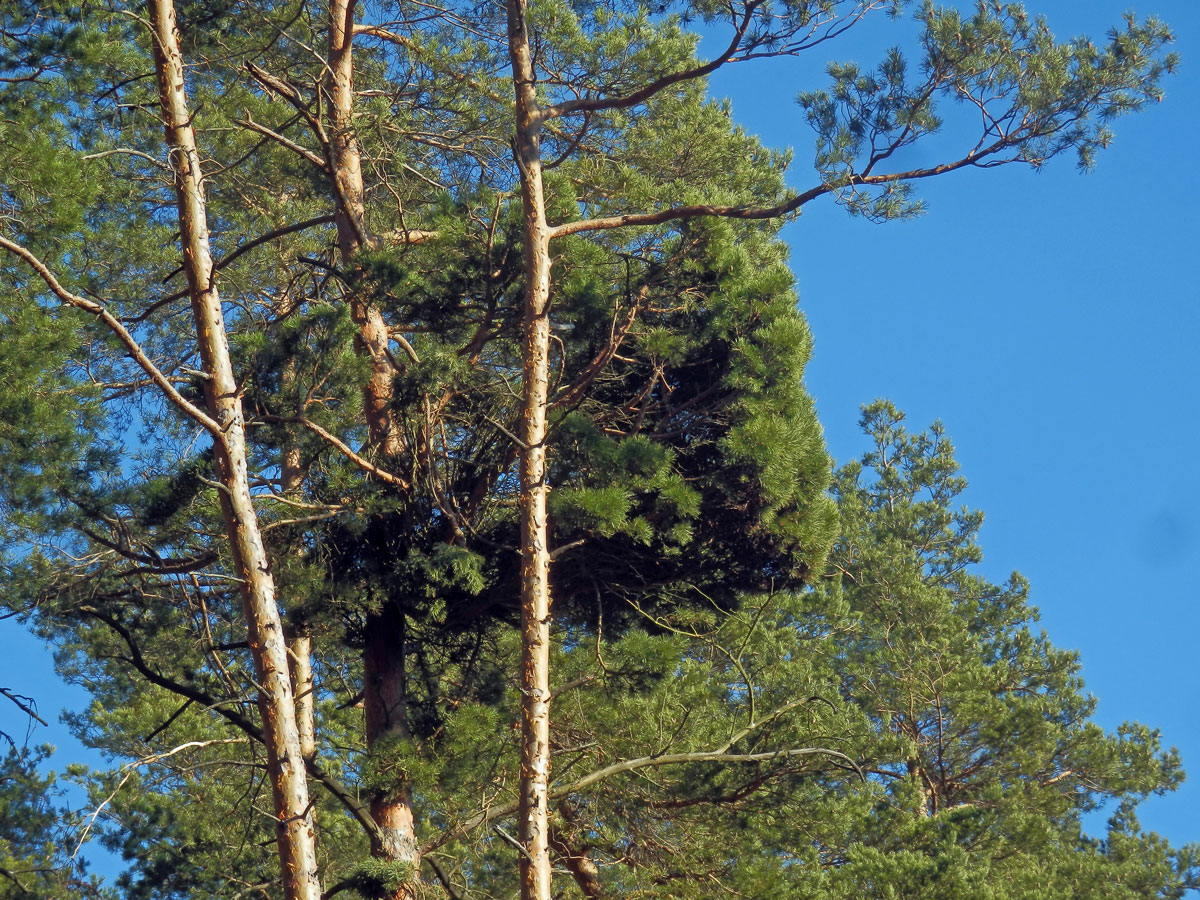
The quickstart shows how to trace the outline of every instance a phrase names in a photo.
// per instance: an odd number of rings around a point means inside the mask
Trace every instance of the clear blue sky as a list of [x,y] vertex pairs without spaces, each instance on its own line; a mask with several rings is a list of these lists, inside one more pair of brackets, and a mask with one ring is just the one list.
[[[1200,484],[1192,471],[1200,441],[1200,299],[1199,168],[1192,154],[1200,140],[1200,1],[1134,0],[1138,14],[1156,13],[1176,29],[1183,64],[1162,104],[1116,122],[1117,139],[1090,175],[1079,175],[1067,158],[1037,174],[1023,168],[960,172],[920,185],[929,212],[917,221],[879,225],[851,219],[827,202],[814,202],[788,231],[801,300],[817,340],[809,379],[833,454],[842,462],[865,450],[856,427],[858,405],[884,395],[907,411],[914,429],[939,418],[946,424],[971,487],[966,501],[988,514],[982,537],[985,573],[998,580],[1015,568],[1030,578],[1043,623],[1057,645],[1081,651],[1088,688],[1099,698],[1098,721],[1108,728],[1133,719],[1159,728],[1195,775],[1178,793],[1149,801],[1142,822],[1177,843],[1200,840],[1200,713],[1196,686],[1200,605]],[[793,187],[809,188],[812,137],[792,100],[798,91],[820,84],[823,65],[832,58],[874,63],[881,49],[902,41],[904,27],[885,23],[824,47],[807,60],[766,62],[723,73],[713,82],[713,94],[732,98],[735,118],[770,144],[796,148]],[[0,686],[36,696],[45,719],[86,702],[86,695],[57,683],[47,652],[11,622],[0,622]],[[1128,0],[1028,0],[1028,8],[1045,12],[1057,36],[1102,35],[1129,5]],[[58,724],[35,732],[32,740],[59,743],[58,769],[81,754]],[[14,708],[0,707],[0,728],[24,733]]]
[[[1193,471],[1200,448],[1200,164],[1200,2],[1196,0],[1026,0],[1061,40],[1082,33],[1099,40],[1129,7],[1172,24],[1183,61],[1162,103],[1113,123],[1117,138],[1087,176],[1065,157],[1036,173],[1024,167],[961,171],[918,185],[929,211],[919,220],[878,225],[851,218],[831,203],[815,201],[787,231],[802,306],[814,332],[816,351],[807,375],[833,455],[843,462],[866,450],[856,426],[860,404],[886,396],[908,413],[911,428],[943,420],[971,485],[965,500],[988,515],[981,539],[986,575],[999,580],[1015,569],[1029,577],[1044,626],[1057,646],[1080,650],[1088,689],[1099,698],[1098,721],[1108,729],[1130,719],[1161,729],[1165,745],[1178,747],[1194,776],[1179,792],[1147,802],[1141,820],[1176,843],[1200,840],[1200,707],[1197,690],[1200,623],[1200,483]],[[734,118],[770,145],[795,149],[791,186],[811,188],[812,136],[792,100],[799,91],[823,84],[822,67],[833,58],[872,66],[886,47],[903,43],[906,26],[885,21],[819,48],[805,61],[768,61],[718,73],[711,92],[732,99]]]

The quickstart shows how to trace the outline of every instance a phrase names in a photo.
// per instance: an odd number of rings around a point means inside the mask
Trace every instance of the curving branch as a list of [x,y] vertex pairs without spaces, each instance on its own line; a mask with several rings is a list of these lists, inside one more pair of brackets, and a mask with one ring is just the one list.
[[[621,761],[588,774],[572,783],[551,788],[547,797],[553,801],[577,793],[620,774],[662,766],[709,762],[732,764],[756,763],[815,755],[832,757],[846,763],[865,783],[866,775],[863,769],[847,754],[829,748],[809,747],[741,754],[726,752],[722,750],[686,752],[649,756]],[[518,802],[511,802],[480,811],[455,828],[449,830],[422,848],[422,853],[426,853],[454,840],[487,823],[512,815],[518,811]]]
[[139,758],[122,767],[123,776],[111,793],[94,809],[81,830],[77,844],[70,858],[75,859],[88,837],[97,819],[103,811],[116,797],[140,767],[156,763],[185,751],[202,749],[214,745],[226,745],[246,742],[247,738],[227,738],[185,742],[169,750]]
[[993,160],[989,164],[983,161],[1015,146],[1019,141],[1007,137],[977,151],[973,151],[955,161],[932,167],[875,175],[851,175],[833,184],[822,184],[773,206],[738,206],[697,204],[672,207],[650,213],[634,213],[572,221],[550,227],[551,237],[555,238],[591,231],[660,224],[673,221],[707,216],[747,220],[759,220],[785,217],[801,209],[804,205],[821,196],[850,187],[865,186],[879,186],[905,181],[934,177],[969,166],[997,165],[1014,160],[1010,159]]
[[206,551],[187,559],[173,558],[166,559],[137,552],[114,541],[110,541],[91,529],[85,527],[80,529],[88,538],[108,548],[124,559],[141,565],[132,572],[119,573],[122,575],[135,574],[184,574],[197,571],[216,561],[218,557],[214,551]]
[[[333,214],[326,214],[277,228],[256,237],[237,247],[212,266],[213,272],[221,271],[242,255],[272,240],[319,225],[333,223],[337,217]],[[166,305],[188,296],[189,288],[184,288],[154,301],[141,314],[128,320],[135,323],[144,322],[156,311]],[[183,271],[183,267],[178,267],[162,279],[165,284]]]
[[95,316],[112,332],[125,347],[129,354],[173,405],[219,440],[224,432],[221,425],[207,413],[183,396],[168,377],[155,365],[126,326],[100,303],[73,293],[62,286],[50,269],[28,249],[0,235],[0,248],[14,254],[30,265],[51,291],[62,303]]
[[662,76],[639,89],[621,97],[583,98],[543,107],[540,112],[543,120],[584,113],[589,113],[606,110],[627,109],[641,104],[668,87],[681,82],[707,76],[732,60],[742,45],[754,17],[754,12],[765,0],[751,0],[746,4],[744,14],[736,27],[735,33],[730,43],[723,53],[708,63],[678,72]]

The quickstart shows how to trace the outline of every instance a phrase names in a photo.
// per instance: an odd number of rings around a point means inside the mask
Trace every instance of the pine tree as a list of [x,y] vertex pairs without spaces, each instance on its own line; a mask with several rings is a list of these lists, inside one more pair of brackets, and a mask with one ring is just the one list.
[[[825,642],[840,678],[840,694],[866,715],[874,746],[860,757],[872,781],[830,845],[818,837],[819,854],[839,862],[821,878],[828,897],[860,896],[882,880],[895,897],[1177,897],[1198,886],[1197,847],[1172,849],[1156,835],[1142,832],[1133,811],[1142,798],[1173,789],[1183,779],[1177,751],[1161,749],[1158,732],[1131,722],[1108,734],[1090,720],[1096,701],[1083,690],[1078,654],[1056,649],[1036,626],[1038,612],[1028,602],[1029,584],[1016,573],[1000,586],[977,575],[982,514],[957,505],[965,485],[942,425],[916,435],[905,430],[902,414],[886,401],[865,406],[860,423],[872,446],[859,462],[842,467],[834,481],[843,531],[832,552],[830,576],[812,594],[808,627],[838,637]],[[1103,838],[1088,837],[1094,822],[1083,817],[1104,807],[1113,813]],[[1144,868],[1134,876],[1129,863],[1134,856]]]
[[[557,692],[554,765],[565,773],[551,789],[551,848],[584,896],[695,897],[729,896],[887,897],[1180,897],[1200,886],[1197,847],[1176,848],[1138,826],[1135,809],[1144,797],[1173,790],[1182,777],[1177,752],[1162,748],[1157,732],[1132,722],[1108,734],[1090,720],[1096,702],[1084,691],[1077,655],[1056,649],[1041,631],[1020,575],[999,586],[979,575],[981,514],[959,506],[965,484],[942,426],[910,434],[895,407],[881,401],[865,408],[862,423],[871,451],[838,471],[834,485],[843,524],[826,570],[810,589],[748,595],[735,611],[678,607],[624,633],[598,625],[573,631],[551,660],[564,685]],[[448,854],[444,869],[461,893],[509,887],[502,857],[484,856],[489,871],[466,849]],[[486,807],[485,822],[503,822],[511,805]],[[461,827],[439,838],[469,840],[470,828]],[[459,708],[459,715],[483,718],[486,710]],[[1112,814],[1098,838],[1100,809]]]
[[47,747],[31,748],[10,742],[0,763],[0,898],[11,900],[36,897],[57,900],[72,898],[99,898],[105,896],[97,879],[88,876],[83,861],[73,858],[71,851],[77,822],[62,805],[62,790],[53,775],[43,775],[38,772],[52,748]]
[[[587,851],[588,820],[569,804],[551,813],[550,755],[573,745],[547,728],[551,686],[583,679],[628,687],[631,705],[672,672],[666,653],[726,659],[725,638],[687,643],[741,620],[746,591],[792,591],[819,570],[834,532],[826,453],[801,378],[810,343],[774,233],[778,221],[825,194],[878,219],[915,213],[911,184],[946,170],[1076,154],[1083,165],[1108,138],[1104,122],[1155,97],[1173,63],[1164,26],[1130,19],[1105,47],[1059,43],[1015,6],[980,5],[973,17],[924,7],[919,66],[892,54],[875,73],[836,65],[831,89],[801,99],[819,139],[815,186],[796,195],[783,189],[785,160],[731,125],[728,110],[705,100],[703,78],[719,66],[805,51],[886,3],[807,3],[659,9],[560,4],[360,15],[355,3],[280,3],[180,3],[180,42],[191,106],[173,125],[195,133],[211,246],[233,361],[219,392],[183,311],[196,290],[195,251],[179,265],[175,191],[152,77],[156,39],[129,8],[92,9],[79,21],[52,5],[7,7],[2,22],[0,245],[6,254],[4,373],[14,386],[2,408],[6,602],[60,644],[62,666],[105,700],[77,724],[90,740],[134,766],[97,784],[97,801],[146,771],[164,772],[162,793],[119,791],[109,807],[123,824],[108,837],[138,862],[128,890],[197,896],[271,885],[260,820],[233,840],[215,818],[264,801],[258,747],[272,732],[253,702],[264,678],[237,589],[246,554],[230,551],[230,525],[258,520],[286,621],[300,748],[316,806],[276,812],[275,822],[316,814],[329,887],[403,898],[461,877],[475,888],[519,863],[529,896],[547,894],[553,853],[586,895],[601,884]],[[941,166],[905,172],[886,168],[895,151],[940,128],[933,103],[965,92],[985,111],[983,130]],[[223,433],[196,437],[206,402],[242,406],[251,504],[231,519]],[[735,662],[713,683],[702,665],[688,685],[707,697],[715,731],[678,744],[679,754],[717,752],[721,706],[739,698]],[[769,745],[811,777],[858,758],[790,731]],[[731,28],[730,48],[712,62],[697,61],[690,19]],[[587,673],[568,651],[609,641],[628,663]],[[515,837],[493,815],[517,794],[529,806]],[[645,751],[626,735],[597,764]],[[523,778],[507,731],[524,722]],[[629,708],[630,722],[665,728],[669,720]],[[489,776],[462,764],[461,755],[493,760]],[[210,765],[227,780],[221,788],[193,774]],[[685,842],[662,839],[655,865]],[[525,664],[510,626],[523,618]]]

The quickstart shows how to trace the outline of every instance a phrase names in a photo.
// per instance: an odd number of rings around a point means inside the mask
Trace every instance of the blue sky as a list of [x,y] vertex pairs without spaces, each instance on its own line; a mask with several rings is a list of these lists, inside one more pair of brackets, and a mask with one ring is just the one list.
[[[1139,15],[1156,14],[1175,29],[1183,66],[1166,84],[1166,100],[1113,123],[1117,138],[1085,176],[1065,157],[1037,172],[1021,167],[956,172],[918,185],[929,209],[918,220],[878,225],[850,217],[829,202],[816,201],[787,230],[802,308],[810,321],[817,349],[807,374],[832,453],[843,462],[866,450],[856,425],[860,404],[885,396],[907,412],[912,429],[944,421],[970,485],[965,501],[988,515],[981,537],[986,575],[999,580],[1015,569],[1028,576],[1043,625],[1057,646],[1080,650],[1088,689],[1099,698],[1098,721],[1108,729],[1130,719],[1161,729],[1165,745],[1178,747],[1194,776],[1179,792],[1147,802],[1141,820],[1176,843],[1200,840],[1200,711],[1196,639],[1200,630],[1200,489],[1193,471],[1200,445],[1200,234],[1196,222],[1200,186],[1195,151],[1200,139],[1200,2],[1178,0],[1027,0],[1061,40],[1083,33],[1098,41],[1131,5]],[[887,47],[902,43],[907,26],[883,21],[816,49],[808,59],[758,63],[718,73],[711,93],[731,98],[735,119],[770,145],[795,149],[790,185],[799,190],[810,187],[813,138],[793,100],[797,92],[825,84],[821,69],[832,59],[872,66]]]
[[[1168,83],[1165,102],[1114,123],[1117,139],[1090,175],[1078,175],[1070,159],[1057,160],[1040,173],[1017,167],[956,173],[919,185],[929,211],[916,221],[878,225],[850,218],[828,202],[816,201],[788,229],[801,303],[814,331],[817,352],[807,374],[832,452],[842,462],[865,450],[856,426],[859,405],[882,395],[907,411],[913,429],[940,418],[948,427],[970,486],[966,502],[988,514],[982,537],[985,574],[1000,580],[1015,568],[1030,578],[1045,627],[1058,646],[1080,650],[1089,689],[1099,698],[1098,719],[1107,728],[1132,719],[1158,728],[1196,774],[1179,792],[1147,802],[1141,820],[1176,843],[1200,840],[1200,703],[1197,699],[1197,636],[1200,632],[1200,486],[1192,471],[1199,448],[1200,244],[1196,220],[1200,178],[1193,152],[1200,142],[1200,1],[1135,0],[1138,14],[1156,13],[1176,29],[1183,66]],[[795,147],[792,186],[809,188],[812,137],[792,99],[798,91],[822,84],[821,68],[831,58],[872,64],[889,44],[901,42],[904,26],[884,23],[818,49],[807,60],[765,62],[719,74],[711,90],[732,100],[735,118],[771,145]],[[48,653],[11,622],[0,622],[0,685],[36,697],[45,719],[86,702],[86,695],[57,683]],[[1100,38],[1129,5],[1119,0],[1029,0],[1061,38],[1083,33]],[[58,769],[80,754],[58,725],[34,731],[33,740],[59,743]],[[24,734],[15,708],[0,707],[0,728]]]

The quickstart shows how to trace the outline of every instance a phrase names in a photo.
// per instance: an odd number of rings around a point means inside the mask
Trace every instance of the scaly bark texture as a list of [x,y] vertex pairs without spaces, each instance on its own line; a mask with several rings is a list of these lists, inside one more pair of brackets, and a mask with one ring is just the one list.
[[[353,127],[353,43],[356,0],[334,0],[330,6],[328,61],[330,73],[326,109],[331,129],[327,150],[331,181],[336,203],[339,253],[344,266],[352,269],[356,255],[373,242],[364,221],[364,191],[361,156]],[[367,617],[364,627],[364,711],[367,748],[386,751],[387,742],[408,736],[406,709],[406,681],[403,613],[386,598],[382,610]],[[405,444],[392,416],[395,365],[390,354],[387,325],[380,310],[356,295],[350,297],[350,314],[358,329],[356,348],[371,361],[371,375],[363,389],[369,455],[379,457],[385,469],[405,451]],[[414,883],[421,864],[409,786],[403,779],[388,789],[380,789],[370,797],[371,814],[379,828],[380,839],[372,849],[376,857],[408,866]],[[412,896],[411,883],[391,894],[395,900]]]
[[[368,745],[376,752],[387,752],[387,741],[407,737],[404,614],[392,603],[369,618],[366,627],[370,630],[364,651],[364,714]],[[402,779],[389,789],[376,791],[370,798],[371,814],[381,830],[382,846],[376,849],[376,856],[392,861],[411,864],[415,880],[419,855],[408,783]],[[392,896],[406,898],[409,894],[407,887]]]
[[550,624],[550,563],[547,514],[546,447],[550,336],[549,299],[551,266],[540,153],[541,112],[538,105],[524,0],[507,0],[509,50],[515,93],[516,123],[515,155],[520,174],[523,218],[525,292],[523,316],[523,384],[520,461],[521,632],[522,636],[521,682],[522,702],[518,838],[524,850],[520,863],[522,900],[551,900],[548,811],[550,766],[550,702],[549,679]]
[[[335,197],[339,253],[343,263],[349,265],[360,250],[373,243],[366,228],[361,157],[353,126],[353,43],[356,0],[334,0],[330,7],[328,58],[330,75],[326,107],[331,130],[328,145],[330,176]],[[359,351],[371,359],[371,376],[363,391],[370,444],[373,450],[387,457],[397,456],[403,449],[402,435],[392,426],[391,407],[395,369],[389,351],[388,330],[381,311],[355,295],[350,298],[350,314],[358,329],[357,343]]]
[[219,492],[224,520],[240,577],[250,646],[261,691],[259,698],[274,805],[284,893],[288,900],[320,900],[321,894],[307,781],[293,698],[287,649],[268,558],[262,541],[248,481],[243,410],[230,359],[222,309],[213,277],[201,168],[188,106],[174,8],[172,0],[147,0],[147,12],[153,32],[155,70],[177,195],[184,266],[204,371],[207,409],[223,430],[213,437],[217,472],[223,489]]

